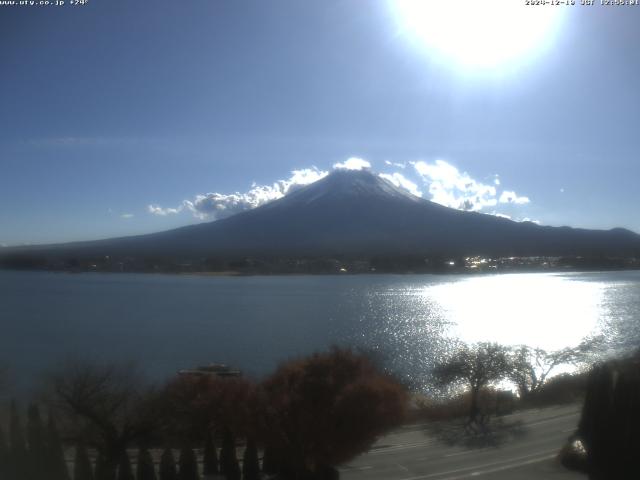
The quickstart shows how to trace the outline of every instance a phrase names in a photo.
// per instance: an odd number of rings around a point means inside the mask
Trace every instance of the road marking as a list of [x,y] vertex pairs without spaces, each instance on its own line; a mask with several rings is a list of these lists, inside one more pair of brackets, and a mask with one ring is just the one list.
[[414,424],[412,424],[406,425],[399,428],[399,430],[414,430],[429,427],[433,425],[433,422],[430,423]]
[[495,449],[498,447],[483,447],[485,448],[471,449],[470,449],[454,453],[444,455],[444,457],[452,457],[479,452],[491,449]]
[[[443,455],[443,458],[453,457],[471,454],[478,452],[483,452],[489,450],[499,451],[500,447],[498,446],[487,446],[489,447],[476,448],[472,448],[448,454]],[[544,438],[531,441],[529,443],[530,447],[540,443],[549,443],[549,439],[552,438],[555,440],[563,441],[564,433],[571,431],[572,432],[576,429],[571,429],[555,433],[551,433]],[[417,460],[424,460],[431,459],[434,457],[424,457]]]
[[[425,447],[439,443],[437,439],[432,439],[427,441],[403,444],[386,446],[369,451],[366,455],[373,455],[391,454],[401,450],[404,450]],[[475,453],[494,448],[495,447],[486,447],[478,449],[471,449],[444,455],[444,457],[452,457]],[[525,426],[537,425],[557,421],[560,417],[554,417],[529,424],[525,424]],[[560,418],[564,418],[579,415],[577,412],[561,416]],[[559,433],[562,434],[575,431],[575,427],[570,429],[560,431]],[[431,456],[416,459],[420,461],[434,458]]]
[[548,419],[542,420],[536,422],[530,423],[524,423],[523,426],[528,427],[556,421],[570,417],[577,416],[579,415],[579,411],[575,413],[553,417]]
[[496,472],[503,471],[528,465],[537,463],[551,459],[555,458],[558,454],[553,454],[551,455],[547,455],[543,457],[533,459],[515,464],[507,465],[487,470],[481,471],[472,472],[470,475],[466,475],[454,477],[449,477],[440,480],[456,480],[461,479],[467,476],[471,476],[474,477]]
[[[473,476],[483,475],[487,473],[515,468],[526,465],[546,460],[557,456],[557,449],[525,455],[520,457],[473,466],[419,476],[405,478],[401,480],[425,480],[431,478],[458,473],[465,472],[462,476],[449,477],[445,477],[439,480],[454,480],[466,477]],[[543,454],[544,456],[530,460],[502,466],[489,470],[479,471],[474,469],[480,469],[515,461],[516,460],[523,460],[531,457],[535,457]]]
[[387,447],[374,450],[367,453],[367,455],[377,455],[396,452],[396,451],[400,450],[424,447],[434,444],[437,441],[433,440],[429,441],[409,444],[404,444]]

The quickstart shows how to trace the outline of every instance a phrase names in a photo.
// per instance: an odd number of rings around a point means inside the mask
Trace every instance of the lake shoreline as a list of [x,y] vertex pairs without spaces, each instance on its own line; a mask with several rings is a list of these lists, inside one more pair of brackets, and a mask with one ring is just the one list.
[[276,271],[246,271],[236,270],[214,271],[179,271],[125,270],[121,271],[113,270],[79,269],[35,269],[13,268],[0,268],[0,272],[43,272],[62,274],[84,274],[89,273],[112,274],[142,274],[176,276],[214,277],[276,277],[299,276],[380,276],[384,275],[411,276],[432,275],[437,276],[456,275],[484,275],[531,274],[535,273],[548,274],[595,273],[635,271],[640,271],[640,265],[631,267],[607,268],[514,268],[516,267],[489,270],[463,269],[452,268],[448,270],[424,271],[405,270],[401,271],[344,271],[322,272]]

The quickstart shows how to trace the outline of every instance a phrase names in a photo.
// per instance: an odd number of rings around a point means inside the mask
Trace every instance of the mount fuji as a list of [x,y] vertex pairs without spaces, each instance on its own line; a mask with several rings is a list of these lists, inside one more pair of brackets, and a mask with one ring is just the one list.
[[284,197],[254,209],[223,219],[152,234],[95,241],[4,249],[2,255],[19,252],[42,255],[51,258],[69,257],[86,258],[99,256],[132,257],[136,258],[157,256],[193,259],[211,256],[284,256],[288,257],[400,255],[497,256],[640,256],[640,236],[626,229],[598,230],[542,226],[529,222],[518,222],[490,215],[452,209],[412,195],[368,170],[336,170],[323,179],[294,191]]

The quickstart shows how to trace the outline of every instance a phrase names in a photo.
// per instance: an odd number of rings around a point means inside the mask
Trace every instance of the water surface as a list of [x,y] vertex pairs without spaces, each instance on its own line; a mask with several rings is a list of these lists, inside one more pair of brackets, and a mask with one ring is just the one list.
[[446,338],[459,337],[465,341],[496,341],[506,344],[526,344],[551,349],[574,345],[586,336],[602,331],[626,346],[640,345],[640,272],[482,275],[384,275],[221,277],[175,275],[21,272],[0,271],[0,360],[24,378],[30,378],[69,356],[115,361],[137,360],[150,376],[161,377],[183,368],[214,361],[232,364],[257,377],[269,372],[282,360],[338,344],[355,345],[380,352],[389,365],[414,377],[419,376],[446,344]]

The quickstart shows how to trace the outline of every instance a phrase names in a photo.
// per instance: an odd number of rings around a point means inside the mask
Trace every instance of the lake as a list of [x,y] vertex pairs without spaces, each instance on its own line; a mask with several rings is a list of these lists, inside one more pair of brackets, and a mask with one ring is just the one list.
[[137,361],[149,376],[159,379],[181,369],[211,362],[227,363],[257,377],[272,371],[280,361],[337,344],[352,345],[379,352],[391,368],[417,379],[435,356],[442,353],[451,337],[471,342],[488,340],[508,344],[525,344],[551,349],[575,345],[585,336],[605,332],[614,342],[625,347],[640,346],[640,271],[589,273],[553,273],[482,275],[383,275],[223,277],[178,275],[23,272],[0,271],[0,362],[10,366],[16,378],[28,381],[66,358],[94,358],[103,361]]

